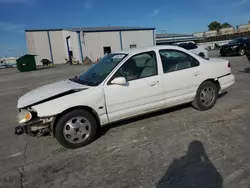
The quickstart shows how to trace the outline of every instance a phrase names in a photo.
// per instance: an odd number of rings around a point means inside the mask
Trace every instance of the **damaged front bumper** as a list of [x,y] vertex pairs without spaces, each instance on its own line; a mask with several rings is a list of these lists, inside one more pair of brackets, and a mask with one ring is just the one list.
[[21,124],[15,127],[15,135],[20,135],[24,134],[24,133],[34,137],[39,136],[41,136],[52,131],[50,129],[50,124],[53,120],[53,118],[40,119],[36,118],[38,119],[32,120],[24,124]]
[[15,129],[15,134],[17,135],[21,135],[25,133],[24,127],[20,125],[18,126],[16,126]]
[[24,124],[21,124],[15,127],[15,133],[16,135],[20,135],[25,134],[23,133],[29,134],[30,131],[31,133],[31,127],[37,125],[41,125],[42,121],[42,120],[35,119],[37,120],[32,120]]

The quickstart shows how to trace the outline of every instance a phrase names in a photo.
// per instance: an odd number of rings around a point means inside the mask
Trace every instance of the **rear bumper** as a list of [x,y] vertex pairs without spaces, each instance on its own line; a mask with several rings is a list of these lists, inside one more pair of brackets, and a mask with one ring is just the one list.
[[229,75],[224,76],[218,79],[218,80],[220,84],[220,92],[219,92],[220,94],[228,90],[234,85],[235,81],[235,76],[233,74],[229,74]]

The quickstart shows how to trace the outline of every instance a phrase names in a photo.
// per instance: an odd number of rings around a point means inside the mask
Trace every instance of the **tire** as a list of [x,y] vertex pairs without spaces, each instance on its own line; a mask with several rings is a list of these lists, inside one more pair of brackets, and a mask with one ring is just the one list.
[[239,51],[239,55],[242,56],[246,55],[245,54],[245,51],[242,47]]
[[95,117],[89,112],[85,110],[73,110],[63,115],[57,122],[55,130],[55,137],[59,144],[60,144],[64,147],[70,149],[76,149],[84,146],[87,145],[92,142],[95,138],[96,133],[97,129],[97,123]]
[[[196,109],[200,110],[201,111],[205,111],[210,109],[214,107],[218,98],[218,89],[216,85],[213,82],[209,81],[204,81],[199,87],[196,93],[196,95],[194,101],[192,102],[192,106]],[[205,93],[203,92],[207,91],[207,96],[203,94]],[[211,93],[211,98],[210,96]]]
[[225,57],[227,55],[223,52],[221,52],[221,49],[218,54],[222,57]]
[[250,52],[246,54],[246,56],[249,62],[250,62]]
[[205,54],[203,53],[199,53],[199,57],[200,56],[204,58],[205,56]]

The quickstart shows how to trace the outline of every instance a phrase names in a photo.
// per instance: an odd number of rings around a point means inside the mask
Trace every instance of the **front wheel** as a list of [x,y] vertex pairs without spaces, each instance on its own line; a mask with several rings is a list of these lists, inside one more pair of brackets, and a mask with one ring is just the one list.
[[199,110],[204,111],[208,110],[214,107],[215,104],[218,98],[218,89],[216,85],[212,82],[211,81],[207,81],[203,83],[199,86],[199,87],[197,91],[196,96],[193,102],[192,103],[193,107]]
[[55,134],[55,136],[57,140],[60,144],[66,148],[70,149],[74,149],[82,147],[88,144],[94,140],[96,133],[97,128],[97,124],[96,120],[93,115],[89,112],[85,110],[74,110],[72,111],[67,113],[62,116],[58,121],[56,125]]

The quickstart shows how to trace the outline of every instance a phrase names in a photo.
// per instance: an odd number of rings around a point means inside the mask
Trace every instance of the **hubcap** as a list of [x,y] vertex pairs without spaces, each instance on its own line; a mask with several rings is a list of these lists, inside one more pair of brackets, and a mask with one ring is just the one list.
[[208,87],[204,88],[200,94],[200,98],[201,102],[204,106],[208,106],[212,104],[215,98],[215,92],[213,88],[211,87]]
[[75,144],[80,143],[87,139],[89,137],[91,130],[91,125],[89,121],[86,118],[82,117],[76,117],[72,118],[68,121],[67,122],[64,127],[63,131],[64,137],[68,142],[73,143]]
[[245,53],[243,49],[240,51],[241,56],[242,55],[244,55],[244,53]]

